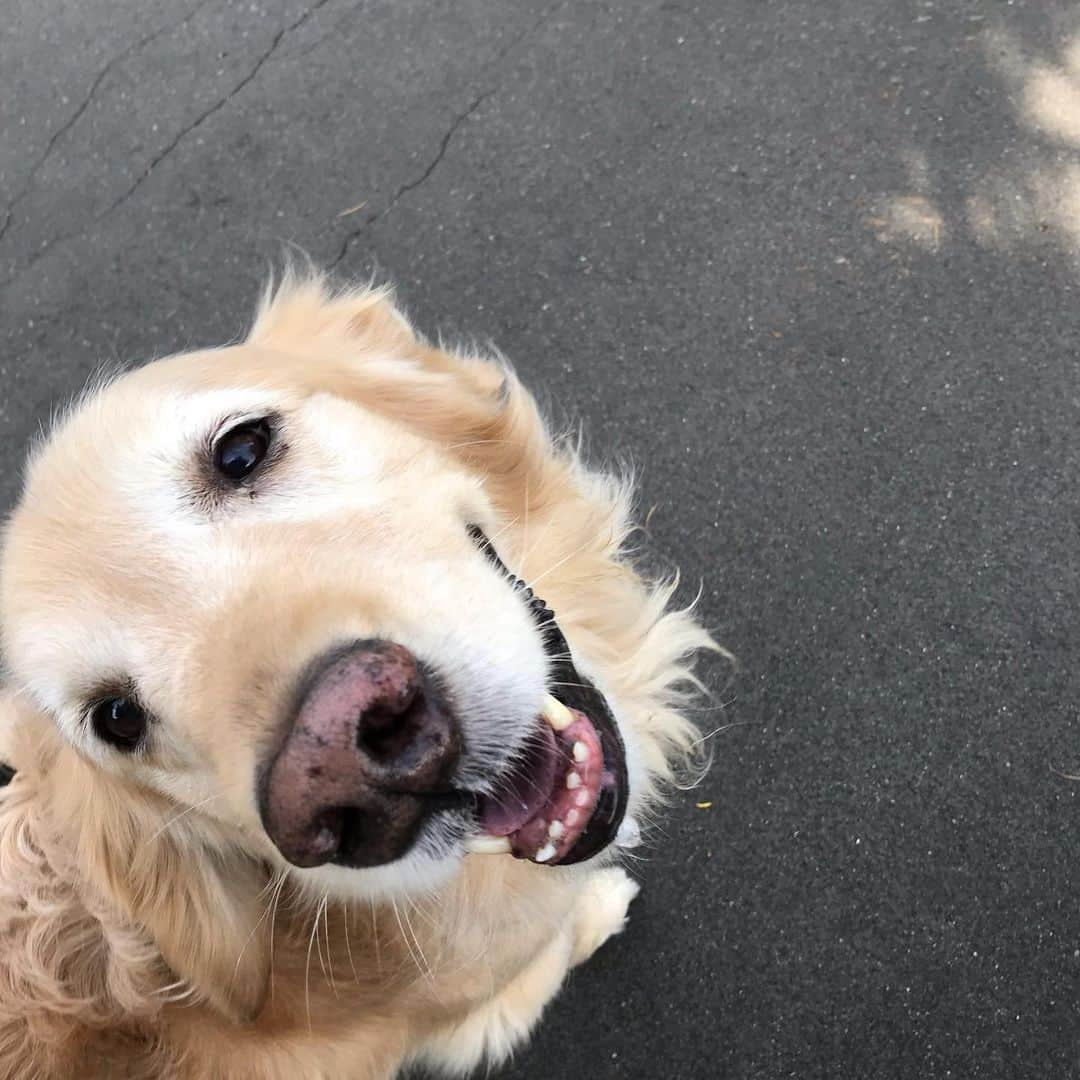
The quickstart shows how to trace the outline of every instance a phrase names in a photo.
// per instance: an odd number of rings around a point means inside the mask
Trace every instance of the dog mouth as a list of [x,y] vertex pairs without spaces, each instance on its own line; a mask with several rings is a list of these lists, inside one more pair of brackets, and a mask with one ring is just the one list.
[[588,859],[615,840],[625,812],[627,792],[625,755],[616,729],[604,722],[596,723],[580,709],[571,709],[549,694],[544,701],[541,717],[518,762],[500,777],[494,792],[478,801],[476,819],[482,833],[471,841],[470,850],[491,853],[505,852],[539,863],[567,865]]
[[550,608],[517,578],[510,577],[514,587],[522,595],[540,631],[551,666],[550,683],[559,693],[545,695],[535,727],[515,763],[497,779],[493,792],[478,798],[475,817],[479,832],[467,845],[474,852],[505,853],[546,865],[568,865],[589,859],[617,839],[626,813],[629,789],[625,748],[609,703],[595,685],[578,671],[565,638]]

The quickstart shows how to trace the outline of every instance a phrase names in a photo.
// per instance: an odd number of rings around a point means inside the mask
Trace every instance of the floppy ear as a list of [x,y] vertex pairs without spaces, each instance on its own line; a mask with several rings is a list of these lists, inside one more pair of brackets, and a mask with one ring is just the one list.
[[0,689],[0,739],[4,755],[18,763],[14,778],[0,793],[0,972],[0,1076],[73,1076],[86,1067],[84,1042],[76,1033],[128,1024],[134,1017],[152,1021],[167,1000],[159,991],[173,978],[158,952],[149,942],[144,930],[135,926],[88,885],[78,866],[75,836],[54,818],[50,785],[59,745],[53,726],[23,700]]
[[[501,364],[435,347],[418,334],[397,304],[390,286],[332,289],[326,278],[318,273],[301,274],[289,269],[277,283],[271,281],[264,293],[247,339],[248,343],[305,359],[303,372],[288,365],[289,384],[353,396],[358,387],[348,381],[359,377],[367,389],[377,394],[393,390],[386,382],[406,381],[400,390],[410,402],[418,393],[421,403],[433,393],[437,396],[464,392],[484,400],[473,403],[485,408],[498,404],[509,374]],[[430,380],[432,376],[442,376],[438,386]]]
[[249,343],[287,351],[300,350],[309,353],[321,344],[337,345],[343,340],[362,341],[378,349],[396,353],[415,344],[417,337],[407,318],[395,305],[393,291],[389,286],[351,288],[333,292],[324,277],[315,273],[300,275],[290,268],[286,270],[279,282],[271,281],[265,290],[247,339]]
[[501,360],[435,347],[417,334],[395,304],[391,288],[355,288],[333,292],[325,278],[313,272],[305,277],[289,271],[265,292],[247,342],[267,349],[278,358],[263,373],[268,385],[280,378],[287,389],[331,393],[357,402],[406,425],[447,448],[486,474],[491,482],[514,494],[527,489],[543,498],[546,489],[561,483],[565,471],[552,455],[550,438],[532,399]]
[[249,1022],[257,1017],[267,996],[270,968],[270,927],[267,902],[262,903],[267,875],[256,863],[238,853],[228,855],[196,845],[183,851],[174,840],[154,840],[155,852],[129,862],[129,872],[118,895],[125,901],[131,917],[149,931],[169,967],[221,1013],[237,1022]]
[[147,932],[171,970],[221,1013],[237,1022],[249,1022],[260,1013],[269,986],[270,928],[265,887],[269,875],[263,864],[244,853],[215,842],[192,816],[167,805],[158,796],[133,789],[93,769],[68,750],[56,766],[84,774],[70,777],[64,787],[85,792],[78,813],[79,851],[84,872],[132,921]]

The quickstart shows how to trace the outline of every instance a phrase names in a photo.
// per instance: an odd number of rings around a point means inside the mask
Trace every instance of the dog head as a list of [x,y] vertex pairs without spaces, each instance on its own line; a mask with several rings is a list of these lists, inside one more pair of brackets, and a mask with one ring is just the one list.
[[[261,998],[263,953],[256,941],[242,967],[220,938],[251,939],[260,889],[273,869],[284,871],[319,895],[383,897],[440,887],[473,849],[554,865],[580,862],[611,845],[629,805],[648,795],[669,744],[687,736],[661,694],[647,720],[620,708],[613,685],[631,697],[661,670],[667,687],[677,658],[700,642],[688,620],[642,651],[664,608],[617,555],[624,528],[624,490],[589,474],[552,444],[530,398],[500,365],[452,356],[420,341],[383,292],[367,290],[332,296],[318,280],[292,281],[267,298],[244,344],[161,360],[92,389],[33,454],[3,552],[2,629],[12,688],[36,710],[54,812],[78,827],[80,855],[106,889],[155,932],[172,967],[199,980],[221,1006],[249,1013]],[[221,928],[209,942],[200,921]]]

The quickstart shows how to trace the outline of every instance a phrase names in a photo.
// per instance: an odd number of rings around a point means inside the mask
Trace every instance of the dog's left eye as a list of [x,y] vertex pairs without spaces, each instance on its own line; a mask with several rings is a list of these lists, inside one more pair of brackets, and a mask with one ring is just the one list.
[[135,701],[125,696],[103,700],[95,705],[91,713],[91,724],[96,735],[104,741],[120,750],[129,752],[135,749],[145,733],[148,721],[147,712]]
[[267,420],[261,419],[241,424],[229,430],[218,439],[213,449],[213,461],[216,472],[234,483],[239,483],[251,475],[266,457],[271,441],[271,430]]

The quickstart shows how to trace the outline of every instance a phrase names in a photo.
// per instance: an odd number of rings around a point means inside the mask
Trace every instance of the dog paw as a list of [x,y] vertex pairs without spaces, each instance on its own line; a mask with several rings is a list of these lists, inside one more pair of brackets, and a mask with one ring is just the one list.
[[576,909],[575,938],[572,964],[577,965],[589,958],[604,942],[624,929],[630,904],[640,891],[640,885],[621,868],[611,867],[597,871],[586,884],[578,900]]
[[507,1060],[528,1037],[544,1009],[560,988],[568,971],[571,943],[569,933],[559,935],[521,972],[494,997],[457,1022],[432,1033],[412,1061],[452,1076],[466,1076],[485,1062],[489,1069]]

